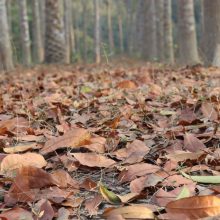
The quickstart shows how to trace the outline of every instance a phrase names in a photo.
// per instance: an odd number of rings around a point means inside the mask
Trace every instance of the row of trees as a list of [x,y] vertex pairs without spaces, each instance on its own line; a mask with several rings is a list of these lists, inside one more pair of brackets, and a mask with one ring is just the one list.
[[14,68],[14,63],[21,62],[24,66],[29,66],[34,63],[68,63],[81,60],[85,62],[95,61],[99,64],[103,59],[107,60],[115,55],[125,55],[143,59],[147,61],[157,61],[172,64],[176,62],[186,65],[201,62],[208,64],[212,64],[219,65],[220,48],[219,44],[220,38],[220,0],[214,0],[126,0],[32,0],[28,1],[24,0],[0,0],[0,68],[9,70]]

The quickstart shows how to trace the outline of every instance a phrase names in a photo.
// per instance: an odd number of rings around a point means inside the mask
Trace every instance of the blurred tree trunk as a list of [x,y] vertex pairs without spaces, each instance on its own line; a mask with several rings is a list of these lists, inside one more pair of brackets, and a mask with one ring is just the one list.
[[120,53],[123,53],[124,51],[124,42],[123,29],[122,18],[121,14],[118,14],[118,22],[119,36],[119,41],[120,49]]
[[64,30],[63,17],[61,11],[61,3],[64,1],[56,0],[45,0],[45,10],[46,14],[45,21],[46,19],[45,38],[45,62],[50,63],[65,63],[66,55],[65,37]]
[[195,26],[194,9],[194,4],[193,0],[178,0],[178,31],[179,45],[180,63],[184,65],[190,65],[195,64],[199,62],[199,58],[197,45],[196,30]]
[[[45,44],[44,46],[45,42],[45,0],[40,0],[39,2],[40,18],[41,35],[42,43],[42,47],[45,48]],[[44,52],[45,52],[43,49],[43,58],[44,56]]]
[[[158,61],[163,62],[164,59],[164,0],[155,0],[156,11],[156,15],[157,31],[157,50],[158,54],[157,55]],[[165,1],[166,2],[167,0]]]
[[22,49],[22,56],[23,64],[27,66],[30,66],[31,62],[31,54],[30,43],[31,45],[30,39],[29,26],[28,22],[27,7],[26,0],[18,0],[19,9],[20,25],[20,34]]
[[74,25],[73,10],[73,4],[71,0],[70,3],[70,8],[71,6],[70,13],[70,49],[71,47],[70,55],[71,61],[72,59],[72,58],[76,51],[75,44],[75,34]]
[[35,63],[39,63],[43,62],[43,52],[42,37],[41,30],[42,32],[40,18],[40,14],[39,1],[37,0],[33,0],[32,4],[33,22],[33,60]]
[[146,14],[145,17],[145,23],[144,32],[143,34],[144,38],[142,44],[143,45],[142,50],[142,54],[143,58],[149,61],[155,61],[157,58],[157,37],[156,30],[157,32],[156,23],[156,15],[155,4],[155,0],[147,0],[149,1],[144,1],[144,9]]
[[11,29],[12,31],[11,26],[11,22],[12,24],[11,17],[12,19],[11,15],[12,17],[11,12],[11,0],[7,0],[6,3],[7,11],[8,25],[10,36],[11,34]]
[[127,28],[126,33],[127,37],[126,39],[127,43],[127,48],[129,55],[133,55],[134,50],[135,38],[135,28],[136,30],[135,24],[136,18],[135,20],[135,15],[134,4],[136,4],[138,3],[132,0],[126,0],[125,3],[127,16],[126,27]]
[[9,33],[9,30],[7,16],[6,4],[6,0],[0,0],[0,31],[1,29],[0,38],[0,69],[3,69],[7,71],[12,70],[14,66],[13,65],[12,51]]
[[138,0],[137,10],[136,19],[136,43],[135,47],[138,52],[138,55],[142,55],[140,54],[142,51],[143,47],[142,43],[144,42],[145,38],[144,34],[145,24],[145,16],[146,18],[145,9],[146,4],[145,0]]
[[123,14],[122,15],[123,8],[123,4],[122,0],[117,0],[116,3],[115,7],[116,6],[117,19],[118,25],[118,39],[120,51],[121,55],[124,51],[124,39],[123,24],[123,16],[122,18]]
[[173,64],[174,62],[174,54],[173,39],[172,22],[172,9],[171,0],[165,0],[164,3],[164,59],[166,63]]
[[94,0],[95,14],[95,60],[98,65],[101,61],[101,51],[100,47],[101,43],[100,36],[100,15],[99,2],[100,4],[99,0]]
[[83,59],[86,64],[88,58],[87,55],[88,46],[87,43],[87,30],[88,24],[87,20],[88,20],[87,16],[88,10],[87,12],[88,7],[87,9],[87,2],[88,4],[87,0],[82,0],[83,12],[83,16],[84,14],[83,19]]
[[71,0],[64,0],[64,21],[65,37],[66,54],[65,61],[65,63],[70,63],[71,45],[71,30],[72,24],[71,21],[72,23],[71,13],[72,15],[71,11],[72,9],[71,4]]
[[220,44],[220,1],[218,0],[213,0],[211,1],[207,0],[203,0],[203,6],[204,12],[203,10],[204,15],[203,20],[204,18],[204,24],[203,41],[204,45],[203,45],[206,58],[207,64],[211,64],[214,58],[215,51],[217,47],[218,44]]
[[108,28],[108,38],[111,55],[114,51],[114,39],[112,25],[112,12],[111,14],[112,6],[112,0],[107,0],[107,12]]

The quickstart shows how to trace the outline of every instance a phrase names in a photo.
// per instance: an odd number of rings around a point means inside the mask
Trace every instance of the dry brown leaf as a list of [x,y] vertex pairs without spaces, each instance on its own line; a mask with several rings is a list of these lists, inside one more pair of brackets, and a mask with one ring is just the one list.
[[195,152],[177,151],[174,152],[176,153],[166,155],[166,158],[174,161],[181,162],[188,160],[197,160],[203,155],[205,155],[205,152],[201,151]]
[[11,209],[7,211],[1,213],[0,215],[0,219],[5,220],[22,220],[20,219],[28,220],[33,220],[33,218],[32,213],[22,208],[17,207],[12,209]]
[[100,205],[102,201],[102,197],[99,195],[95,195],[94,198],[86,200],[85,203],[85,208],[89,213],[89,215],[97,215],[98,207]]
[[117,84],[117,88],[124,89],[136,89],[137,88],[136,84],[132,81],[128,80],[123,80],[125,81],[122,81]]
[[153,211],[148,208],[144,206],[132,205],[133,206],[128,206],[116,208],[109,208],[104,211],[103,216],[106,217],[112,217],[113,220],[114,218],[114,216],[120,215],[126,219],[154,219],[154,216]]
[[43,154],[46,154],[54,151],[61,148],[69,147],[73,148],[81,146],[87,144],[91,137],[90,133],[85,129],[81,128],[75,128],[67,132],[62,136],[55,138],[52,139],[46,142],[44,146],[41,150],[40,152]]
[[214,108],[213,104],[209,102],[203,102],[201,108],[201,110],[204,116],[205,117],[210,120],[214,121],[218,119],[218,115],[215,109]]
[[24,118],[22,117],[17,117],[12,119],[1,121],[0,124],[0,135],[3,135],[8,131],[12,132],[15,131],[18,133],[25,131],[29,126],[29,122]]
[[9,153],[11,154],[13,153],[24,152],[31,149],[36,149],[38,148],[36,143],[31,142],[33,143],[20,144],[15,146],[3,148],[3,150],[5,153]]
[[94,153],[73,153],[70,155],[73,155],[79,162],[81,164],[85,166],[92,167],[107,167],[105,168],[112,166],[116,163],[114,160],[110,159],[103,155],[101,155]]
[[[125,163],[131,163],[140,162],[143,158],[149,151],[150,150],[145,144],[145,143],[139,140],[136,140],[131,143],[127,144],[126,148],[123,148],[116,151],[113,153],[116,155],[117,159],[123,160],[126,159]],[[135,160],[133,159],[136,158]]]
[[24,166],[30,166],[40,168],[44,167],[47,163],[43,156],[39,154],[35,153],[27,153],[23,154],[11,154],[6,156],[2,161],[0,165],[1,167],[1,169],[0,169],[2,173],[9,173],[15,171],[15,170]]
[[56,180],[57,184],[58,185],[60,186],[58,187],[64,188],[71,187],[77,189],[79,188],[79,183],[68,174],[70,173],[68,173],[64,170],[60,170],[62,169],[58,170],[57,170],[54,172],[52,174],[53,179]]
[[182,199],[170,202],[166,205],[166,211],[171,214],[183,214],[190,218],[191,219],[198,219],[208,217],[215,216],[220,214],[220,198],[215,196],[210,195],[208,196],[196,196]]
[[39,189],[45,187],[49,186],[56,185],[56,182],[51,175],[39,168],[28,166],[19,169],[18,173],[11,187],[10,187],[7,199],[11,198],[17,201],[25,202],[30,201],[34,201],[37,194],[38,192],[39,194]]
[[201,150],[203,150],[207,147],[196,137],[195,136],[195,135],[188,133],[187,132],[184,136],[184,145],[185,149],[191,152],[197,152]]
[[154,173],[161,169],[158,166],[146,163],[141,163],[139,164],[131,165],[126,167],[126,169],[122,171],[119,175],[119,179],[121,183],[130,181],[136,178],[136,177],[145,176],[143,175]]

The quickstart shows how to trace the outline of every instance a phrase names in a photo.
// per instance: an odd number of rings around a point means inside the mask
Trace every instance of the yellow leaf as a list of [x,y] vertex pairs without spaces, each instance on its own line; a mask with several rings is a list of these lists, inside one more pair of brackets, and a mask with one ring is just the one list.
[[112,204],[121,204],[121,199],[114,193],[108,190],[104,185],[100,183],[99,188],[100,192],[105,200]]

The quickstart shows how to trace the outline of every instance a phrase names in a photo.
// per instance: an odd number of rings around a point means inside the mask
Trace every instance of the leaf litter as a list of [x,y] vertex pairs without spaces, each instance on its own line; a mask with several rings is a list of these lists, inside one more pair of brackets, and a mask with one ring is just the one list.
[[219,127],[220,91],[215,80],[220,81],[219,70],[200,66],[177,69],[146,65],[139,67],[130,65],[124,66],[118,64],[114,66],[86,66],[52,67],[40,66],[33,69],[29,69],[0,76],[2,104],[0,116],[0,142],[2,151],[0,157],[1,177],[1,211],[0,218],[8,220],[13,219],[19,219],[22,215],[27,219],[50,219],[77,218],[86,219],[90,218],[99,219],[154,219],[193,219],[206,218],[220,215],[219,191],[218,187],[220,172],[219,145],[220,131]]

